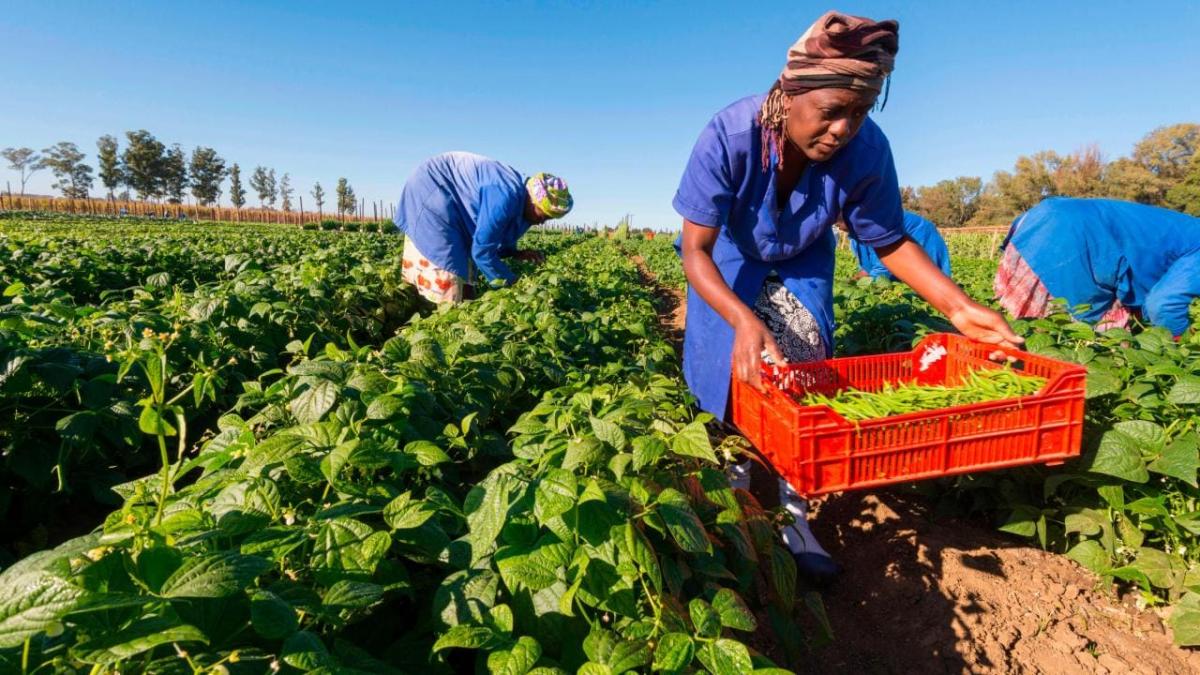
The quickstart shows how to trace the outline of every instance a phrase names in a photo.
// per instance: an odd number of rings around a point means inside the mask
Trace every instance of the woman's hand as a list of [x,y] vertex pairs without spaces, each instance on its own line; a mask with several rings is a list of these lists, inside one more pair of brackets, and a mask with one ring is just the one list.
[[761,381],[761,368],[762,354],[765,350],[775,365],[784,365],[786,362],[772,334],[765,324],[751,313],[735,325],[735,336],[732,351],[732,371],[738,380],[749,384],[761,392],[764,388]]
[[[965,336],[979,342],[1019,350],[1024,344],[1024,339],[1014,333],[1002,315],[995,311],[974,302],[970,302],[948,314],[948,319]],[[1004,352],[997,351],[990,356],[995,360],[1005,359]],[[1008,361],[1014,360],[1011,356]]]
[[[963,335],[978,342],[1014,349],[1022,349],[1024,340],[1015,334],[1002,315],[981,305],[968,297],[959,287],[936,266],[916,243],[906,237],[895,243],[875,250],[886,267],[902,281],[906,283],[928,302],[945,315]],[[1005,360],[1004,352],[997,351],[990,355],[993,360]],[[1010,362],[1016,359],[1006,357]]]

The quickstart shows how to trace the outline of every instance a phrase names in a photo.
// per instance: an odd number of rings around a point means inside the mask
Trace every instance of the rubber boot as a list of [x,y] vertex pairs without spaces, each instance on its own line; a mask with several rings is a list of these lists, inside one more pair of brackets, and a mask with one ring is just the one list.
[[815,587],[824,588],[830,585],[841,572],[841,568],[815,538],[808,524],[808,501],[797,494],[785,480],[778,478],[780,504],[796,521],[783,529],[783,540],[795,560],[799,576]]

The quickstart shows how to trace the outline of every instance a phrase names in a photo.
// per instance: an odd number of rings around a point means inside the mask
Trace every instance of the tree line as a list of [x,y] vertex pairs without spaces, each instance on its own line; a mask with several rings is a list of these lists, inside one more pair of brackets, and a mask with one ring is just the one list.
[[[97,142],[97,164],[93,178],[93,167],[85,162],[87,156],[74,142],[62,141],[39,152],[27,147],[10,147],[0,150],[0,155],[19,176],[20,192],[23,196],[27,182],[37,171],[49,169],[55,178],[52,188],[59,191],[64,198],[88,199],[97,177],[110,199],[118,197],[128,199],[132,190],[139,199],[181,204],[188,193],[202,206],[213,206],[220,199],[227,178],[230,202],[239,210],[246,204],[247,184],[258,198],[260,208],[274,209],[277,203],[282,211],[290,212],[293,208],[294,189],[288,172],[278,177],[274,168],[256,166],[244,184],[241,167],[236,163],[228,166],[212,147],[196,146],[189,156],[178,143],[168,147],[146,130],[125,132],[126,142],[123,150],[117,138],[111,135],[101,136]],[[356,211],[357,196],[345,177],[336,182],[334,207],[339,216]],[[326,194],[320,183],[316,182],[310,191],[318,212],[323,210]]]
[[1200,124],[1183,123],[1156,128],[1135,144],[1130,156],[1106,162],[1095,146],[1086,147],[1064,156],[1049,150],[1018,158],[1012,171],[997,171],[986,184],[980,177],[962,176],[919,188],[905,187],[901,191],[905,208],[926,217],[940,227],[987,226],[1006,226],[1016,217],[1045,198],[1055,196],[1106,197],[1166,207],[1200,217]]

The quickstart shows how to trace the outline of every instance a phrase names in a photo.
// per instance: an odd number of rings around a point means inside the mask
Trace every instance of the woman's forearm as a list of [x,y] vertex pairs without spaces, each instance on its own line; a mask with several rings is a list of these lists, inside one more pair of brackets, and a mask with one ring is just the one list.
[[682,265],[688,282],[701,298],[721,316],[725,321],[735,328],[746,320],[754,318],[753,311],[737,297],[721,275],[712,257],[712,252],[717,234],[717,229],[700,226],[685,220],[682,247]]

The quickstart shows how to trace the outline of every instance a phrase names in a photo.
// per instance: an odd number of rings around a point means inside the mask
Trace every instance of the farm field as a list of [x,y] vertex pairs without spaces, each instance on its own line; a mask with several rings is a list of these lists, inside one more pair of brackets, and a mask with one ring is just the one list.
[[[678,356],[660,313],[686,286],[670,236],[610,241],[590,235],[532,233],[523,242],[548,257],[513,286],[437,311],[400,280],[399,235],[311,231],[276,225],[187,225],[56,216],[47,220],[0,216],[0,444],[0,486],[0,671],[25,673],[552,672],[859,672],[942,661],[949,669],[1012,669],[1004,651],[1034,663],[1051,647],[1080,672],[1116,671],[1115,662],[1173,673],[1195,668],[1195,656],[1169,644],[1200,644],[1200,333],[1175,341],[1158,329],[1098,333],[1063,316],[1018,324],[1031,349],[1089,366],[1089,404],[1084,459],[1064,467],[970,476],[882,493],[835,495],[820,502],[816,531],[860,581],[822,596],[799,585],[774,512],[730,486],[719,466],[740,447],[736,436],[714,442],[679,375]],[[852,258],[838,250],[838,354],[893,352],[946,325],[900,284],[848,280]],[[996,235],[949,236],[958,281],[974,296],[989,298]],[[914,618],[873,632],[868,619],[891,616],[906,601]],[[971,619],[960,594],[972,594],[979,619]],[[1118,582],[1125,605],[1107,590]]]

